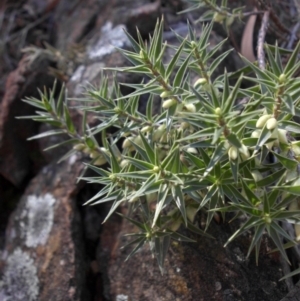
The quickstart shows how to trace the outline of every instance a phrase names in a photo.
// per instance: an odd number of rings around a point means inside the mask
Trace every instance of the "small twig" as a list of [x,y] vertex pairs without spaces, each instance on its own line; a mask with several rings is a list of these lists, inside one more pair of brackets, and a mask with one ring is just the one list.
[[264,46],[265,38],[266,34],[268,25],[270,12],[266,10],[263,16],[262,23],[259,31],[258,40],[257,54],[258,60],[258,64],[260,69],[265,70],[265,56],[264,49],[263,44]]
[[271,10],[270,13],[270,17],[271,19],[274,23],[282,32],[290,34],[290,30],[283,25],[280,20],[275,14],[273,10]]
[[259,15],[264,13],[265,12],[264,10],[258,11],[257,9],[255,10],[243,13],[242,16],[243,17],[245,17],[255,15]]
[[293,45],[295,41],[296,40],[298,39],[297,34],[300,24],[300,22],[297,22],[293,28],[291,32],[291,33],[288,45],[287,44],[287,49],[292,49]]
[[20,35],[27,35],[28,31],[41,23],[47,19],[50,15],[50,13],[48,13],[43,16],[39,18],[33,22],[32,22],[20,30],[12,34],[6,38],[4,39],[3,43],[5,44],[16,38],[19,38]]
[[266,4],[265,1],[261,0],[256,0],[260,7],[264,10],[268,10],[270,15],[270,19],[274,22],[275,26],[277,26],[278,29],[283,32],[286,33],[290,34],[290,30],[286,27],[285,27],[277,16],[273,9],[272,9],[270,5]]

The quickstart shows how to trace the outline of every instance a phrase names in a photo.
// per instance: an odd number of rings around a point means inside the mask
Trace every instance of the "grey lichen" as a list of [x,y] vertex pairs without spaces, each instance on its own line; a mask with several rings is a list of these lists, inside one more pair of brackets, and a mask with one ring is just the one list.
[[23,230],[26,238],[25,243],[27,247],[36,247],[39,245],[44,245],[47,241],[51,230],[53,225],[54,214],[54,210],[53,206],[56,201],[54,197],[48,193],[42,196],[38,196],[32,195],[28,196],[26,206],[27,219],[27,223],[23,226]]
[[116,296],[116,301],[128,301],[128,297],[129,296],[122,294]]
[[94,45],[89,49],[89,58],[92,59],[99,59],[115,51],[116,51],[115,47],[121,48],[126,46],[130,46],[129,40],[124,32],[124,28],[125,26],[121,24],[114,27],[112,23],[111,22],[107,22],[102,28],[102,32],[100,40]]
[[37,300],[39,289],[39,281],[37,275],[37,269],[32,258],[29,255],[18,248],[8,257],[7,264],[4,271],[3,278],[0,285],[0,297],[1,301],[16,301],[20,300],[33,301]]

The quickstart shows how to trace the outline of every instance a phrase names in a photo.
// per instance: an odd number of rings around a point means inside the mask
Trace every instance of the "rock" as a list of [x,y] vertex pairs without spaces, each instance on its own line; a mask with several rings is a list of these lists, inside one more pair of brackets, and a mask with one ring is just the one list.
[[55,301],[62,300],[88,300],[85,290],[86,266],[81,221],[76,202],[76,196],[81,186],[76,183],[77,178],[83,169],[82,158],[75,155],[67,161],[58,165],[56,163],[46,166],[29,185],[10,220],[6,233],[6,244],[2,256],[2,266],[4,266],[0,291],[1,300]]
[[45,59],[37,60],[32,64],[26,55],[20,62],[17,69],[10,73],[7,80],[5,94],[0,105],[0,174],[16,186],[20,186],[29,173],[34,173],[34,167],[40,167],[43,159],[37,150],[37,142],[30,143],[26,140],[36,132],[37,124],[30,120],[16,120],[16,116],[33,115],[36,109],[21,101],[26,96],[38,97],[38,88],[43,89],[43,85],[53,83],[53,77],[44,72],[50,64],[49,60]]
[[298,282],[294,288],[282,299],[279,301],[299,301],[300,299],[300,282]]
[[[120,248],[131,240],[128,236],[124,238],[124,234],[136,232],[126,220],[121,223],[121,232],[115,231],[117,223],[104,224],[98,258],[102,259],[99,263],[102,268],[108,272],[109,280],[103,290],[110,291],[109,300],[151,301],[156,300],[172,301],[191,300],[216,300],[220,301],[229,300],[262,301],[269,301],[278,300],[286,294],[287,290],[285,283],[277,281],[283,276],[279,256],[268,255],[266,248],[270,248],[268,241],[265,237],[259,260],[259,266],[255,265],[254,253],[248,261],[245,257],[251,239],[248,235],[240,237],[226,248],[222,247],[237,225],[220,224],[212,223],[208,232],[214,236],[215,240],[198,236],[191,236],[197,243],[184,243],[172,242],[165,264],[165,272],[162,276],[156,261],[152,256],[147,244],[125,263],[125,260],[134,246],[124,249]],[[110,237],[110,241],[114,241],[108,253],[105,233],[113,233],[115,238]],[[184,235],[190,235],[186,231]],[[105,266],[100,264],[106,262]]]

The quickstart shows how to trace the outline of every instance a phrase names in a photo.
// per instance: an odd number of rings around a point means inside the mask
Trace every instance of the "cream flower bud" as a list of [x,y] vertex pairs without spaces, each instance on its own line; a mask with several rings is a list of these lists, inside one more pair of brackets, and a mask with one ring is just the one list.
[[207,83],[207,80],[204,78],[199,78],[199,79],[195,81],[194,86],[195,89],[197,86],[203,85]]
[[267,224],[271,224],[272,222],[272,218],[268,215],[270,214],[265,214],[264,219]]
[[145,133],[151,131],[151,126],[146,126],[142,128],[141,131],[143,133]]
[[81,151],[86,154],[90,154],[91,150],[89,147],[86,147]]
[[152,136],[152,140],[154,141],[158,141],[166,131],[166,126],[167,125],[164,124],[160,125],[156,130],[155,129],[153,134]]
[[130,138],[126,138],[123,142],[122,147],[123,149],[128,148],[132,146],[132,143],[131,142],[133,138],[131,136]]
[[165,100],[162,105],[163,108],[166,109],[170,108],[172,106],[176,105],[177,103],[176,99],[171,98],[166,100]]
[[73,148],[74,150],[81,151],[86,147],[85,144],[81,143],[74,145]]
[[266,125],[266,126],[268,130],[272,130],[276,128],[277,126],[277,122],[276,118],[272,117],[271,118],[267,120]]
[[251,133],[251,137],[254,138],[259,138],[261,134],[261,130],[255,130]]
[[180,127],[182,128],[180,129],[185,129],[189,128],[190,124],[187,122],[182,122]]
[[267,114],[265,115],[260,116],[256,123],[256,127],[259,128],[263,128],[266,123],[272,116],[273,115]]
[[236,147],[231,146],[228,151],[228,155],[230,159],[234,161],[235,160],[237,159],[238,155],[238,151]]
[[133,141],[134,141],[134,143],[140,146],[144,145],[143,144],[142,139],[139,135],[135,137]]
[[286,82],[287,78],[285,74],[283,73],[282,75],[281,73],[278,79],[279,83],[282,84]]
[[226,17],[227,16],[217,12],[215,12],[213,16],[213,20],[214,22],[222,24],[222,23]]
[[106,163],[106,159],[104,157],[100,156],[98,157],[100,158],[96,159],[96,161],[92,164],[99,166],[104,165]]
[[109,154],[108,148],[107,150],[105,147],[100,147],[100,151],[104,153]]
[[160,170],[161,169],[157,166],[154,166],[153,169],[152,169],[154,173],[158,173]]
[[122,132],[122,137],[126,137],[130,136],[131,133],[129,132],[124,132],[123,134]]
[[90,154],[90,158],[94,159],[95,158],[99,157],[101,155],[96,151],[92,151]]
[[184,106],[187,111],[193,113],[197,112],[196,111],[196,108],[194,104],[187,104]]
[[197,43],[195,41],[191,41],[191,45],[194,49],[195,48],[197,47]]
[[198,152],[196,148],[190,147],[188,149],[187,147],[187,152],[188,152],[192,154],[198,154]]
[[160,95],[161,98],[165,98],[171,95],[171,91],[163,91]]
[[130,199],[129,200],[128,202],[132,203],[138,201],[139,199],[139,197],[134,197]]
[[147,59],[147,55],[145,51],[146,50],[141,49],[139,54],[140,56],[140,58],[145,59]]
[[300,241],[300,225],[298,224],[294,224],[294,226],[296,237],[296,241]]
[[121,168],[125,168],[127,165],[128,167],[129,161],[125,159],[123,159],[122,161],[121,159],[120,166]]
[[263,179],[263,177],[261,173],[259,171],[255,170],[251,172],[251,173],[253,177],[255,182],[257,182]]
[[243,160],[247,160],[250,156],[250,154],[248,149],[243,143],[242,145],[239,149],[240,154]]
[[221,108],[219,107],[218,106],[215,110],[215,114],[219,116],[222,114]]
[[287,131],[283,129],[278,129],[278,139],[280,143],[287,144],[289,143],[287,137]]

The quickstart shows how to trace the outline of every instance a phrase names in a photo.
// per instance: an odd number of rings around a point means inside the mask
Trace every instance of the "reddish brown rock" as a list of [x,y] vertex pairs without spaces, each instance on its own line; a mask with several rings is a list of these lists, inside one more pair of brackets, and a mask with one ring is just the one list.
[[21,101],[26,96],[38,97],[38,88],[42,89],[43,85],[53,83],[53,77],[49,76],[45,71],[49,65],[49,60],[45,59],[37,60],[32,64],[25,55],[20,62],[17,69],[9,74],[6,84],[5,94],[0,105],[0,174],[16,186],[20,186],[25,178],[34,171],[34,166],[40,165],[42,159],[37,148],[37,142],[30,143],[26,140],[35,133],[37,125],[35,122],[28,120],[17,120],[16,116],[32,115],[36,109]]

